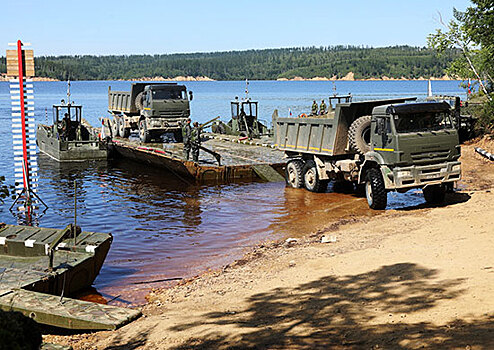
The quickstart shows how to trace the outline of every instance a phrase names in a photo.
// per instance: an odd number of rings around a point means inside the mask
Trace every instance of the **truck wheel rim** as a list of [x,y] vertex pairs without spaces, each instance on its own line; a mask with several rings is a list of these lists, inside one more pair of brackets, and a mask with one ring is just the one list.
[[370,182],[369,180],[366,184],[365,193],[366,191],[366,197],[369,205],[371,205],[373,200],[372,191],[372,187]]
[[313,187],[315,182],[315,174],[313,169],[310,169],[306,172],[305,177],[306,183],[311,187]]
[[120,135],[123,136],[125,131],[124,124],[124,122],[123,121],[119,121],[118,126]]
[[366,128],[362,133],[362,139],[368,147],[369,145],[370,147],[370,140],[371,130],[370,128]]
[[296,177],[295,170],[290,167],[288,171],[289,179],[289,181],[291,185],[295,185],[297,175]]

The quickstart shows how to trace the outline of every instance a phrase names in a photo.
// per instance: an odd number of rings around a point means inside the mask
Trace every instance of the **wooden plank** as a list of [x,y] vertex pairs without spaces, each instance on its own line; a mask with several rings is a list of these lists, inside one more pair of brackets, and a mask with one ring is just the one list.
[[0,231],[0,237],[6,237],[14,235],[17,236],[17,234],[23,230],[23,227],[19,226],[14,226],[8,225],[5,230]]
[[41,242],[49,244],[51,242],[51,238],[60,230],[55,229],[45,228],[40,228],[40,232],[36,235],[36,240]]
[[16,61],[17,59],[17,50],[6,50],[6,57],[9,58],[15,58]]
[[71,329],[92,330],[114,330],[128,323],[142,315],[140,311],[136,310],[99,304],[68,298],[63,298],[61,302],[60,297],[26,290],[19,289],[14,292],[15,295],[8,294],[0,297],[0,307],[4,310],[12,310],[21,312],[27,316],[31,317],[36,321],[43,324]]
[[24,226],[23,225],[22,230],[18,231],[17,236],[18,237],[12,238],[12,240],[17,241],[24,241],[28,239],[32,239],[31,237],[33,236],[41,230],[37,227],[32,227]]
[[[7,50],[6,54],[7,62],[7,76],[19,76],[18,67],[18,55],[17,50]],[[34,54],[34,50],[23,50],[24,60],[24,68],[25,72],[24,73],[25,77],[31,77],[35,75]]]

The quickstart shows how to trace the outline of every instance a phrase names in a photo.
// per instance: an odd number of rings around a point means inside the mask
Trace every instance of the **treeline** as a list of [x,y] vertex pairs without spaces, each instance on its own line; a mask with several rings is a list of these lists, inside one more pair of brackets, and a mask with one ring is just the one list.
[[[271,49],[205,53],[150,55],[132,55],[98,56],[88,55],[66,56],[51,56],[35,57],[36,76],[64,80],[100,80],[133,79],[161,76],[167,78],[179,76],[205,76],[217,80],[242,80],[247,78],[253,80],[274,80],[280,78],[292,78],[299,76],[303,78],[324,77],[343,77],[352,71],[356,79],[377,78],[384,76],[396,78],[442,77],[449,65],[460,53],[456,50],[450,50],[439,57],[432,49],[406,46],[398,46],[382,48],[372,48],[349,46],[334,46],[330,47],[317,47]],[[5,57],[0,58],[0,72],[6,72]]]

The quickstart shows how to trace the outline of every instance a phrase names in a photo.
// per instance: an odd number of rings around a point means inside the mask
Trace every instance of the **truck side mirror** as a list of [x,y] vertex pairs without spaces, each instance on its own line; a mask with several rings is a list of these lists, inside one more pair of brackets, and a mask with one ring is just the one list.
[[189,91],[189,100],[192,101],[193,99],[193,92],[191,91]]

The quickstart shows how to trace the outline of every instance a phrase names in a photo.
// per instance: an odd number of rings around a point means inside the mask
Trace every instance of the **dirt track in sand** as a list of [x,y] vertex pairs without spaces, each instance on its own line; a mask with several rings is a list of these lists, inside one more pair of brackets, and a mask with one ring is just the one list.
[[[446,205],[434,208],[423,205],[405,210],[390,210],[379,216],[327,227],[322,223],[316,232],[307,232],[306,238],[292,244],[277,244],[257,248],[235,263],[219,271],[208,273],[169,290],[157,290],[149,295],[150,303],[144,309],[144,317],[114,332],[74,335],[69,337],[45,336],[46,340],[72,345],[76,349],[256,348],[413,349],[421,348],[474,349],[494,349],[494,229],[491,221],[494,216],[494,164],[475,154],[471,144],[462,148],[463,191],[448,195]],[[475,144],[494,152],[494,141],[483,140]],[[336,242],[323,244],[319,242],[322,235],[336,236]]]

